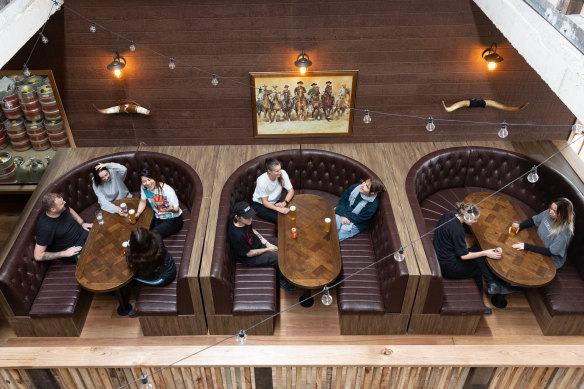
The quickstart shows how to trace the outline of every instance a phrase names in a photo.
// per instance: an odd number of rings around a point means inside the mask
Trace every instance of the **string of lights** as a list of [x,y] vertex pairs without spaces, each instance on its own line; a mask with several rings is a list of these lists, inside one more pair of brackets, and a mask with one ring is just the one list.
[[[456,219],[451,219],[402,246],[396,251],[387,255],[365,267],[347,276],[330,286],[326,286],[320,291],[254,324],[246,329],[241,329],[237,334],[231,335],[156,370],[149,374],[144,374],[137,379],[120,386],[119,389],[127,387],[136,382],[141,382],[143,387],[149,387],[148,378],[183,361],[234,338],[240,344],[246,343],[247,333],[263,323],[276,317],[292,309],[306,301],[319,295],[323,295],[321,300],[324,305],[331,305],[332,299],[329,290],[335,287],[375,265],[393,256],[396,261],[400,262],[405,260],[405,249],[412,246],[448,223]],[[502,125],[498,135],[503,139],[508,133],[507,126],[558,127],[571,126],[573,132],[580,134],[564,147],[560,149],[538,164],[533,166],[531,170],[520,175],[475,205],[479,205],[515,182],[527,176],[528,182],[533,183],[538,181],[537,168],[546,163],[572,144],[584,138],[583,132],[584,126],[578,123],[573,125],[556,124],[516,123],[462,120],[427,117],[423,116],[384,112],[358,108],[348,108],[354,111],[364,112],[363,122],[367,124],[372,122],[371,113],[382,116],[402,117],[427,120],[426,129],[430,131],[435,131],[435,121],[488,125]],[[23,67],[24,75],[30,75],[27,65],[37,45],[39,38],[44,44],[48,43],[48,38],[42,34],[54,6],[58,12],[63,5],[68,11],[90,23],[90,32],[95,33],[99,29],[110,33],[128,42],[130,51],[134,51],[139,47],[155,55],[169,59],[169,69],[174,70],[177,63],[176,59],[159,52],[124,36],[86,17],[77,11],[61,3],[57,0],[52,0],[53,4],[49,15],[38,36]],[[179,62],[189,68],[211,76],[211,84],[217,87],[220,78],[249,88],[262,89],[233,78],[219,75],[200,68],[192,64]],[[466,214],[464,219],[469,221]]]

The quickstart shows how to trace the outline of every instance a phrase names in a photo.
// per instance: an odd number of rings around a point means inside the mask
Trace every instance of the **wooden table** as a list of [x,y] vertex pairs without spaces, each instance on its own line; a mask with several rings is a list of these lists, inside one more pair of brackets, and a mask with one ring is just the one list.
[[[480,214],[478,221],[470,226],[482,249],[502,247],[502,259],[493,259],[487,258],[487,263],[494,273],[506,281],[513,285],[529,288],[541,287],[552,281],[556,273],[555,263],[551,257],[524,250],[520,251],[512,248],[512,243],[525,242],[539,246],[544,246],[537,233],[537,228],[531,228],[520,231],[518,235],[512,237],[508,231],[513,221],[521,222],[527,218],[524,212],[509,198],[496,194],[479,204]],[[492,193],[478,192],[467,196],[464,201],[470,203],[477,204]]]
[[[340,254],[340,250],[333,206],[322,197],[310,194],[300,194],[295,196],[289,204],[296,206],[296,220],[292,221],[290,215],[278,214],[278,260],[281,273],[293,284],[306,290],[300,300],[304,306],[311,306],[314,301],[306,300],[310,295],[311,289],[321,288],[335,280],[340,273],[342,264]],[[324,221],[326,217],[331,218],[331,225],[330,232],[324,232]],[[297,230],[297,239],[291,239],[291,230],[294,226]]]
[[[100,293],[116,291],[120,304],[118,308],[118,313],[123,316],[127,315],[131,308],[128,303],[123,297],[120,289],[132,280],[134,272],[128,268],[122,242],[129,240],[132,230],[140,226],[149,229],[153,214],[152,208],[148,205],[135,225],[130,224],[128,218],[102,211],[104,224],[100,225],[95,219],[76,266],[76,277],[80,285],[90,291]],[[124,202],[128,205],[128,209],[137,209],[140,199],[136,198],[115,200],[113,203],[118,205]]]

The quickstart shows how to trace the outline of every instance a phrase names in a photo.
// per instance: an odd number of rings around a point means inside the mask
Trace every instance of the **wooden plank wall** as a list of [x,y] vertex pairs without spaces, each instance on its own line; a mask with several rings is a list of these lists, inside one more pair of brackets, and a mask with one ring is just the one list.
[[[135,0],[79,0],[68,4],[48,21],[49,45],[37,48],[29,64],[30,68],[55,69],[56,79],[78,147],[132,145],[144,142],[149,145],[173,145],[274,143],[273,139],[253,139],[249,72],[297,71],[293,63],[302,48],[311,56],[313,71],[358,69],[356,108],[418,116],[423,119],[390,117],[372,113],[373,123],[364,125],[361,112],[355,115],[354,135],[348,137],[288,138],[277,141],[290,144],[338,142],[342,143],[471,140],[497,140],[498,125],[436,122],[437,130],[429,135],[424,128],[426,117],[513,123],[573,123],[574,117],[557,97],[473,2],[466,0],[436,0],[429,5],[427,1],[325,0],[313,5],[305,2],[257,0],[249,2],[231,0],[207,1],[170,0],[152,3]],[[449,104],[468,98],[492,99],[510,105],[520,105],[528,101],[530,105],[520,112],[505,112],[493,109],[463,109],[447,114],[440,105],[443,99]],[[570,127],[510,127],[509,140],[536,139],[564,139]],[[152,110],[152,116],[130,115],[100,115],[92,106],[109,107],[124,98],[132,98]],[[137,42],[137,51],[129,52],[127,42],[99,28],[95,34],[89,33],[89,23],[65,8],[70,8]],[[505,59],[494,72],[488,71],[480,53],[494,42],[498,44],[498,51]],[[121,79],[116,79],[106,68],[116,49],[128,60]],[[30,51],[29,44],[3,68],[20,70]],[[218,87],[211,86],[211,73],[234,79],[244,85],[221,78]],[[177,66],[173,72],[167,68],[170,56],[175,57]],[[146,51],[146,47],[167,55],[163,58]]]

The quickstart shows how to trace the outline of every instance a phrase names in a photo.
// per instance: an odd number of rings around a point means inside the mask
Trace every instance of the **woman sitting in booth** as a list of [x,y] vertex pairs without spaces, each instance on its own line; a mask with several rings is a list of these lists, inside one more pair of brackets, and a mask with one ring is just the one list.
[[336,223],[339,236],[339,242],[351,237],[368,228],[370,220],[376,212],[379,205],[379,199],[377,195],[385,190],[384,186],[379,180],[367,178],[364,182],[350,186],[341,196],[335,209]]
[[112,162],[106,163],[98,163],[92,171],[92,186],[102,210],[111,213],[116,213],[122,216],[126,216],[123,212],[120,207],[111,202],[119,199],[131,197],[130,193],[124,182],[127,172],[127,168],[120,164]]
[[173,188],[166,184],[160,176],[155,172],[151,171],[147,168],[143,168],[139,174],[141,182],[141,200],[135,215],[138,219],[146,207],[147,201],[154,211],[154,216],[151,226],[151,230],[158,232],[163,239],[177,232],[181,229],[183,224],[182,211],[179,206],[179,201]]
[[127,259],[128,265],[131,269],[136,271],[135,280],[141,283],[156,286],[164,286],[170,284],[176,277],[176,267],[173,259],[170,253],[166,249],[161,237],[157,232],[148,230],[142,227],[133,230],[131,234],[127,251]]

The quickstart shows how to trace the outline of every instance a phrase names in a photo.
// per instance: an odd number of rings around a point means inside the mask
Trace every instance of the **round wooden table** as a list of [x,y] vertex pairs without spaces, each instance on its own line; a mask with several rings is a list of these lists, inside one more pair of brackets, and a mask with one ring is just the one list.
[[[299,301],[304,301],[303,306],[312,306],[313,302],[309,299],[311,290],[321,288],[335,280],[340,273],[342,265],[340,254],[340,250],[333,206],[322,197],[310,194],[297,194],[288,205],[296,207],[296,220],[291,220],[290,214],[284,215],[279,213],[278,220],[278,260],[280,272],[292,283],[305,290]],[[331,218],[330,232],[325,232],[324,221],[326,217]],[[291,230],[294,226],[297,230],[297,238],[291,238]]]
[[[149,229],[153,214],[152,208],[148,205],[135,225],[130,224],[128,218],[102,211],[104,224],[100,225],[95,219],[76,266],[76,279],[82,287],[92,292],[101,293],[115,291],[119,301],[118,314],[125,317],[132,308],[123,297],[120,289],[132,280],[134,273],[127,265],[124,251],[122,246],[122,242],[129,240],[131,232],[134,228],[143,227]],[[140,199],[136,198],[115,200],[113,203],[118,205],[124,202],[128,205],[128,209],[137,209]]]

